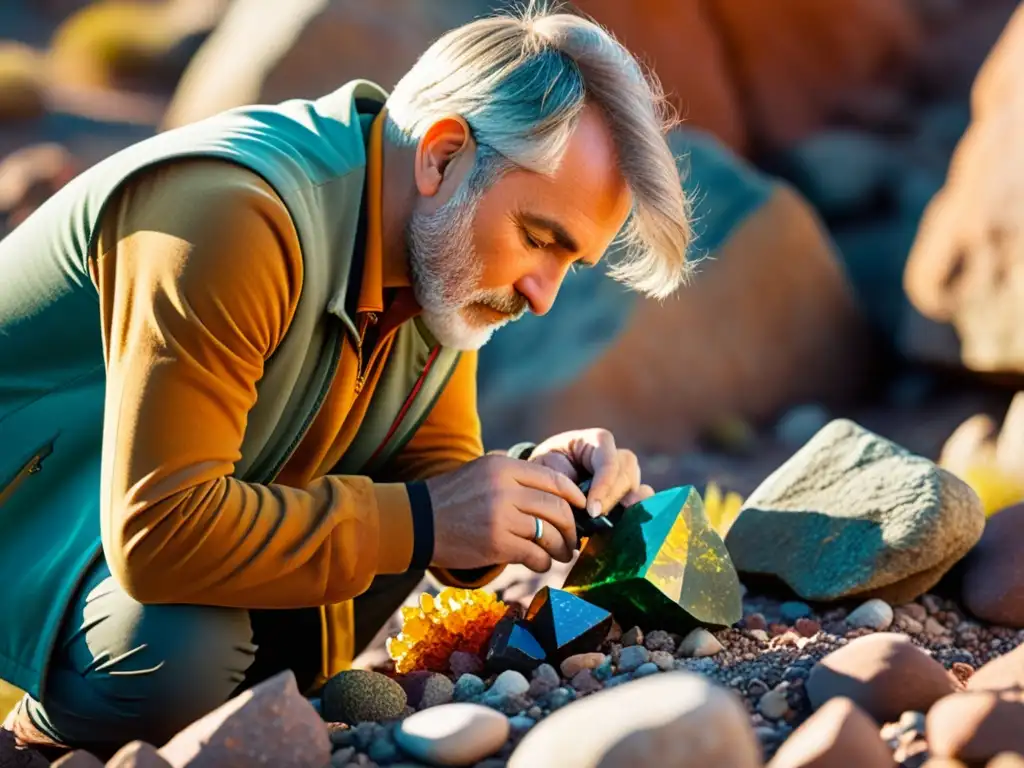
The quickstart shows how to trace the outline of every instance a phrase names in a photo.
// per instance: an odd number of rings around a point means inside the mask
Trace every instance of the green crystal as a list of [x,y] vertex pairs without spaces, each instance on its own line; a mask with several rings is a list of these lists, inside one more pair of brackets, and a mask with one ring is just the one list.
[[708,523],[701,498],[692,485],[663,491],[625,510],[610,531],[592,536],[582,550],[562,588],[611,612],[622,627],[637,625],[643,630],[658,629],[684,634],[698,626],[730,626],[742,617],[742,607],[738,576],[722,539]]

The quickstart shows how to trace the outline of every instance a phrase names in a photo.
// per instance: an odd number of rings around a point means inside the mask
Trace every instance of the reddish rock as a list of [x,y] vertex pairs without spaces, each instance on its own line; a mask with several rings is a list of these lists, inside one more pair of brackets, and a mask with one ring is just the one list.
[[856,766],[860,768],[893,768],[892,754],[880,737],[877,725],[848,698],[832,698],[809,718],[785,741],[767,768],[832,768],[836,766]]
[[[1024,214],[1024,190],[1018,181],[1024,172],[1024,144],[1018,140],[1024,128],[1024,10],[1023,6],[1015,12],[975,80],[972,92],[972,123],[954,152],[946,184],[928,206],[906,265],[904,280],[906,292],[915,308],[928,319],[953,326],[960,346],[942,357],[956,356],[967,370],[1012,375],[1018,379],[1024,372],[1024,306],[1019,287],[1024,281],[1024,262],[1019,257],[1024,248],[1024,230],[1018,225]],[[930,362],[915,349],[907,347],[906,354]]]
[[[63,756],[51,764],[51,768],[104,768],[104,762],[92,754],[82,750],[76,750]],[[34,764],[5,763],[0,759],[0,764],[6,767],[15,768],[36,768]],[[38,766],[42,767],[49,764],[40,756]],[[0,758],[2,757],[2,748],[0,748]]]
[[1024,542],[1024,504],[1001,511],[988,518],[982,537],[962,563],[962,599],[965,608],[977,617],[999,625],[1024,628],[1024,560],[1020,555]]
[[958,690],[959,686],[940,663],[916,646],[904,635],[893,633],[875,633],[857,639],[826,656],[812,668],[805,686],[811,704],[816,709],[834,697],[847,697],[880,723],[895,721],[907,710],[925,712],[939,699]]
[[1011,692],[1024,692],[1024,646],[1019,646],[1013,650],[993,659],[976,670],[970,678],[966,686],[969,691]]
[[926,730],[932,756],[958,759],[970,763],[987,760],[1002,752],[1024,753],[1024,705],[1019,698],[1008,699],[991,692],[965,692],[948,696],[937,702],[928,712]]
[[159,750],[160,754],[177,768],[241,768],[257,763],[282,766],[324,766],[330,761],[331,745],[326,726],[314,707],[299,693],[293,673],[288,670],[237,696],[183,730]]

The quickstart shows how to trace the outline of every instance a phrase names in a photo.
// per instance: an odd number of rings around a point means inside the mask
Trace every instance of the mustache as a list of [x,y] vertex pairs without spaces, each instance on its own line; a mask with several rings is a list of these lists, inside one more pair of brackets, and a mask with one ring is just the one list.
[[529,303],[525,296],[517,292],[507,295],[499,294],[482,297],[479,303],[497,312],[517,318],[525,314],[529,307]]

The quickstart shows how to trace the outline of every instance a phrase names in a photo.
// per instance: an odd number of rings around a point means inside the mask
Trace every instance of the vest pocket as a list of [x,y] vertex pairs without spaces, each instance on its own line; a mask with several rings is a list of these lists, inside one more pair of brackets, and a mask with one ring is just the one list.
[[2,508],[6,501],[11,498],[20,485],[30,476],[36,474],[41,471],[43,462],[53,451],[54,437],[36,450],[31,456],[15,473],[10,479],[0,486],[0,508]]

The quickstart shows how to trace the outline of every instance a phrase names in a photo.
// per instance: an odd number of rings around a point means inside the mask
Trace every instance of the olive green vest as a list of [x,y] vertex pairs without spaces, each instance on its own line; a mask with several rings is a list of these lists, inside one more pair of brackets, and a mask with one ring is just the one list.
[[[369,126],[387,95],[368,81],[354,81],[320,100],[241,108],[159,135],[113,155],[69,183],[0,244],[0,591],[5,618],[0,623],[0,677],[35,695],[39,693],[55,633],[85,569],[101,554],[100,509],[105,372],[97,294],[86,266],[106,201],[130,176],[152,165],[184,156],[222,158],[259,173],[282,198],[296,226],[302,251],[304,277],[301,295],[287,333],[266,364],[249,417],[235,477],[252,483],[271,482],[304,436],[332,384],[345,333],[358,337],[350,312],[350,277],[362,256],[360,231]],[[417,319],[401,326],[363,422],[335,472],[371,475],[403,446],[429,412],[455,367],[459,353],[439,346]]]

